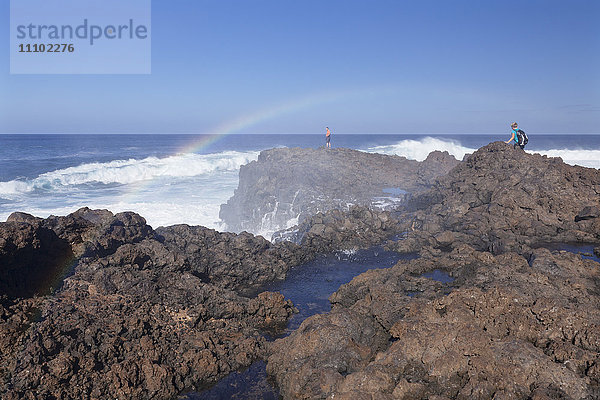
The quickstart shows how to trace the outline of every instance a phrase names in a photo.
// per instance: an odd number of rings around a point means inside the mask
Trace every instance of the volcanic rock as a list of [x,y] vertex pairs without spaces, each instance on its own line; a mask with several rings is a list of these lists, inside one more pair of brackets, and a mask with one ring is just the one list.
[[[387,399],[478,398],[556,398],[585,399],[600,398],[600,289],[600,265],[577,254],[550,251],[540,246],[554,242],[600,242],[600,230],[596,210],[600,201],[600,174],[598,170],[566,165],[560,160],[514,150],[498,141],[480,149],[435,183],[433,187],[411,198],[406,209],[397,211],[396,230],[403,233],[402,240],[388,242],[388,248],[404,252],[420,251],[420,259],[399,262],[394,268],[369,271],[355,278],[331,296],[332,309],[330,313],[309,318],[289,337],[276,341],[270,348],[267,370],[276,380],[285,398]],[[358,334],[371,326],[377,333],[363,337]],[[317,225],[312,233],[323,233],[323,229]],[[443,281],[432,280],[437,275],[446,276]]]
[[[176,226],[153,231],[138,214],[130,213],[113,214],[107,211],[83,209],[65,217],[51,217],[44,220],[20,213],[12,215],[7,223],[0,223],[0,264],[2,268],[0,314],[0,396],[4,399],[40,398],[80,399],[85,398],[172,398],[183,391],[206,386],[232,371],[249,365],[263,354],[266,341],[259,330],[278,331],[296,310],[280,293],[261,293],[251,298],[243,297],[231,289],[241,289],[241,282],[260,283],[283,277],[290,266],[303,260],[304,255],[293,251],[298,247],[290,242],[272,245],[259,236],[223,234],[201,227]],[[51,289],[40,290],[38,282],[51,282]],[[70,261],[65,272],[64,259]]]
[[[309,318],[287,338],[278,340],[271,346],[267,369],[275,378],[285,398],[397,399],[468,398],[559,398],[582,399],[598,398],[600,375],[600,293],[597,286],[600,276],[600,264],[569,253],[534,250],[530,266],[526,259],[513,252],[497,256],[462,245],[441,256],[433,256],[426,250],[420,259],[400,262],[392,268],[366,272],[340,288],[330,299],[334,309],[329,313]],[[450,283],[436,282],[423,274],[441,269],[455,279]]]
[[575,222],[577,222],[585,220],[592,219],[600,217],[600,207],[596,206],[585,206],[575,217]]
[[413,213],[405,215],[407,230],[416,231],[412,236],[422,244],[430,243],[428,237],[445,231],[456,232],[466,241],[480,250],[488,250],[496,254],[512,250],[523,252],[527,248],[543,242],[597,242],[600,238],[600,218],[593,218],[600,205],[600,170],[564,164],[560,158],[554,158],[518,151],[502,142],[495,142],[479,149],[445,176],[438,179],[431,190],[415,196],[409,200],[409,206]]
[[273,236],[273,242],[278,243],[284,243],[290,241],[301,245],[300,252],[311,254],[317,254],[342,250],[348,250],[365,248],[380,244],[394,235],[398,234],[401,227],[389,211],[380,211],[358,206],[352,206],[348,211],[332,210],[325,213],[318,213],[301,224],[288,230],[277,232]]
[[27,219],[22,213],[18,222],[17,218],[9,219],[11,222],[4,223],[0,233],[0,294],[11,299],[25,297],[31,297],[36,294],[41,295],[49,294],[52,288],[69,267],[74,258],[71,248],[68,242],[61,238],[52,230],[45,227],[36,219],[28,219],[32,223],[22,222]]
[[185,225],[177,225],[165,228],[160,228],[156,231],[164,245],[174,254],[181,254],[185,259],[184,263],[193,273],[204,281],[239,291],[249,289],[273,280],[285,278],[290,266],[296,265],[310,257],[301,255],[296,246],[290,243],[285,243],[275,246],[260,236],[256,237],[246,232],[237,235],[232,233],[220,233],[214,230],[202,227],[193,227]]
[[[0,225],[0,393],[1,399],[86,398],[170,399],[187,390],[199,390],[259,358],[267,358],[267,371],[276,379],[284,398],[401,399],[529,398],[600,399],[600,264],[576,254],[544,248],[551,242],[600,243],[600,171],[565,165],[561,160],[518,151],[502,143],[491,143],[459,163],[441,153],[432,153],[424,163],[342,149],[326,150],[278,149],[261,153],[259,161],[241,169],[239,189],[221,212],[240,228],[265,221],[279,226],[297,215],[301,224],[275,236],[274,244],[250,234],[220,233],[206,228],[181,225],[153,230],[139,214],[82,209],[68,216],[42,219],[18,212]],[[391,268],[367,271],[331,295],[332,312],[310,317],[288,337],[269,344],[260,331],[278,332],[297,309],[279,293],[256,293],[256,286],[285,277],[290,267],[309,260],[319,253],[367,247],[387,241],[387,248],[421,254],[417,260],[401,261]],[[373,209],[373,198],[384,188],[399,188],[413,192],[407,205],[392,212]],[[438,171],[452,169],[447,176],[439,177]]]
[[233,197],[221,207],[220,216],[230,230],[238,232],[244,230],[256,232],[268,230],[276,231],[290,227],[290,222],[301,223],[310,216],[333,209],[347,210],[350,205],[374,206],[390,195],[383,192],[385,188],[402,189],[392,197],[401,202],[404,198],[402,191],[416,192],[429,187],[435,178],[447,172],[459,162],[446,152],[432,152],[424,162],[413,161],[402,157],[368,153],[343,148],[325,149],[278,148],[261,152],[258,160],[241,167],[239,185]]

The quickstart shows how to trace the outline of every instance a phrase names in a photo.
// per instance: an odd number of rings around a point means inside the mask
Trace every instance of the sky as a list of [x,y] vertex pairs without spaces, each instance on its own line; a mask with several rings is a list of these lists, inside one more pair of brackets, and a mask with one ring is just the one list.
[[[412,0],[153,0],[151,33],[152,59],[150,75],[10,75],[10,29],[0,29],[0,133],[322,133],[327,125],[336,133],[495,133],[508,131],[510,122],[516,121],[529,133],[600,133],[600,1],[510,0]],[[10,23],[9,0],[0,2],[0,20],[3,27]]]

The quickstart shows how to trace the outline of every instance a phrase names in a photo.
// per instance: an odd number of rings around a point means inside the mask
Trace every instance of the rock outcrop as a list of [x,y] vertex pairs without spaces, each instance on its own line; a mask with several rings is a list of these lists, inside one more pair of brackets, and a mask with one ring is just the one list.
[[243,281],[258,284],[284,276],[289,267],[303,259],[292,251],[290,242],[275,247],[262,238],[249,235],[222,234],[202,227],[176,226],[153,231],[138,214],[129,213],[113,214],[107,211],[83,209],[66,217],[51,217],[44,220],[24,214],[13,214],[6,223],[0,224],[0,255],[2,299],[0,307],[0,396],[4,399],[53,398],[70,399],[93,398],[126,398],[130,399],[171,398],[185,390],[201,387],[215,381],[229,372],[246,366],[262,355],[266,341],[259,330],[273,330],[284,325],[296,309],[278,293],[262,293],[253,298],[241,297],[237,291]]
[[358,206],[353,206],[345,212],[336,209],[307,218],[303,223],[288,230],[280,231],[273,235],[273,242],[280,243],[292,242],[301,245],[300,252],[310,254],[316,254],[344,250],[360,249],[380,244],[400,233],[401,226],[396,218],[388,211],[380,211]]
[[[242,169],[239,189],[221,212],[241,224],[259,223],[269,214],[276,225],[300,214],[301,224],[276,236],[273,243],[248,233],[220,233],[206,228],[179,225],[153,230],[138,214],[82,209],[66,217],[38,218],[18,212],[0,225],[0,391],[1,399],[86,398],[170,399],[187,390],[199,389],[262,357],[286,399],[465,399],[469,398],[600,399],[600,264],[586,257],[543,247],[552,242],[593,244],[596,256],[600,247],[600,174],[598,170],[565,165],[561,160],[528,154],[501,143],[491,143],[458,164],[446,154],[432,153],[424,163],[342,149],[324,150],[278,149],[261,153],[259,160]],[[386,247],[401,252],[419,252],[420,258],[359,275],[331,295],[332,312],[310,317],[291,336],[268,343],[261,331],[278,332],[296,310],[280,293],[256,293],[257,286],[286,276],[290,267],[306,262],[320,253],[378,245],[386,241]],[[413,193],[406,205],[392,211],[373,209],[372,197],[386,187],[403,189]]]
[[[459,162],[446,152],[432,152],[424,162],[418,162],[402,157],[368,153],[343,148],[325,149],[278,148],[261,152],[258,160],[241,167],[239,185],[233,197],[225,204],[221,206],[220,217],[231,231],[276,231],[289,228],[290,222],[301,223],[310,216],[333,209],[347,210],[350,205],[381,206],[383,199],[401,201],[405,198],[403,191],[417,192],[428,188],[436,177],[443,175]],[[384,193],[386,188],[395,189],[394,194]]]
[[469,156],[429,190],[415,195],[405,209],[398,210],[396,230],[404,233],[401,240],[388,242],[388,247],[403,252],[420,252],[420,259],[400,262],[393,268],[366,272],[329,297],[333,307],[331,313],[310,317],[288,337],[277,341],[271,346],[267,369],[280,386],[284,398],[393,399],[531,398],[600,399],[600,289],[600,265],[577,254],[549,251],[542,245],[554,242],[600,243],[600,219],[595,215],[600,199],[600,170],[565,165],[562,161],[516,151],[502,143],[492,143]]
[[566,165],[559,159],[514,150],[502,142],[495,142],[478,150],[444,177],[439,178],[431,190],[413,197],[409,202],[413,212],[405,215],[406,225],[404,229],[414,231],[418,246],[431,243],[432,236],[447,231],[455,235],[457,239],[468,243],[481,250],[488,250],[496,254],[508,251],[524,252],[529,247],[546,242],[597,242],[600,238],[600,219],[597,212],[600,206],[600,173],[597,169]]
[[58,236],[55,232],[36,220],[32,220],[31,223],[13,221],[5,223],[0,232],[0,283],[0,294],[10,298],[31,297],[36,294],[49,294],[52,288],[73,261],[74,256],[69,242]]
[[[421,259],[399,262],[394,268],[369,271],[343,286],[330,299],[334,308],[330,313],[309,317],[291,336],[276,341],[271,348],[267,369],[276,379],[284,397],[290,399],[332,398],[338,399],[445,399],[536,398],[592,399],[600,397],[600,293],[597,286],[600,276],[600,264],[569,253],[535,249],[530,266],[525,258],[515,253],[494,256],[487,252],[479,252],[466,245],[460,245],[451,252],[435,255],[434,249],[424,249]],[[426,276],[440,269],[451,276],[453,282],[441,283]]]

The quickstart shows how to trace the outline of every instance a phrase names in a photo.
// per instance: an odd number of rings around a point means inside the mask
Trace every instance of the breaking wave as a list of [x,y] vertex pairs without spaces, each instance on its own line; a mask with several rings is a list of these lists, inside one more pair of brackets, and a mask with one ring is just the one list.
[[[456,140],[431,137],[426,137],[419,140],[407,139],[394,144],[388,145],[371,147],[366,150],[368,152],[402,156],[413,160],[424,161],[429,153],[436,150],[442,151],[446,151],[457,159],[462,160],[465,155],[475,152],[478,149],[464,146]],[[568,164],[600,169],[600,149],[538,149],[532,148],[525,150],[530,153],[537,153],[551,157],[560,157],[564,162]]]
[[142,159],[115,160],[103,163],[88,163],[44,173],[32,179],[24,180],[19,179],[6,182],[0,182],[0,195],[14,195],[23,194],[37,190],[47,190],[58,189],[71,186],[91,184],[133,184],[164,177],[171,178],[178,178],[193,177],[203,175],[217,174],[221,172],[236,171],[244,164],[257,159],[259,152],[245,152],[229,151],[220,153],[204,155],[189,153],[172,156],[164,158],[150,157]]
[[425,160],[430,152],[437,150],[442,151],[446,151],[451,155],[461,161],[466,154],[473,153],[476,149],[463,146],[458,141],[447,139],[448,140],[431,137],[426,137],[419,140],[408,139],[403,140],[395,144],[371,147],[366,150],[368,152],[402,156],[414,160],[421,161]]
[[552,149],[548,150],[532,150],[527,152],[532,153],[538,153],[552,157],[560,157],[566,163],[572,165],[577,165],[592,168],[600,169],[600,150],[567,149]]

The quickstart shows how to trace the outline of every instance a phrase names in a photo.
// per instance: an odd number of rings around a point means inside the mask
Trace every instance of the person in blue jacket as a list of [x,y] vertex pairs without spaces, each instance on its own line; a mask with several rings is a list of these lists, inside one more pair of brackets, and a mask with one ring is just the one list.
[[518,146],[520,149],[524,149],[524,145],[520,145],[518,139],[517,130],[518,132],[518,124],[514,121],[511,125],[512,130],[512,134],[511,138],[507,141],[505,143],[509,144],[513,141],[513,147],[515,150]]

